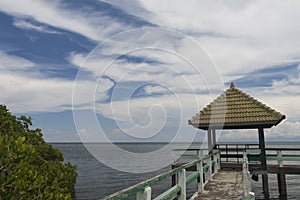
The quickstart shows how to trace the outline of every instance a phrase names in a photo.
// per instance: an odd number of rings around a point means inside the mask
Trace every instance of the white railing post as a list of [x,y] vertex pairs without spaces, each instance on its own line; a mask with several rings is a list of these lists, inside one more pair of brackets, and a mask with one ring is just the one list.
[[203,175],[203,162],[202,160],[199,162],[197,162],[197,170],[199,173],[199,178],[197,184],[197,188],[198,192],[203,192],[204,190]]
[[278,165],[279,167],[283,167],[282,153],[281,149],[280,151],[279,149],[277,152],[277,159]]
[[214,167],[214,174],[218,173],[218,169],[219,171],[218,166],[218,157],[216,151],[213,152]]
[[218,157],[218,170],[222,169],[221,168],[221,159],[220,150],[218,150],[217,159]]
[[254,200],[255,198],[254,194],[255,193],[251,192],[251,181],[249,169],[249,164],[248,160],[247,153],[245,150],[243,153],[242,176],[243,182],[243,200]]
[[209,165],[208,170],[208,180],[211,180],[212,178],[212,167],[211,160],[212,162],[211,157],[212,156],[209,156],[208,161],[208,167]]
[[151,187],[146,187],[144,190],[137,193],[137,198],[135,199],[140,200],[151,200]]
[[247,173],[247,177],[248,181],[247,179],[248,183],[248,187],[249,195],[251,195],[251,176],[249,170]]
[[247,154],[244,150],[243,155],[243,163],[242,172],[243,176],[242,174],[243,180],[243,188],[245,198],[247,195],[248,197],[250,190],[249,192],[248,173],[248,167]]
[[178,200],[186,200],[186,170],[184,169],[178,172],[178,185],[179,185],[181,189],[180,191],[180,195],[178,196]]
[[204,150],[200,149],[198,150],[197,151],[197,158],[199,159],[203,157],[203,151]]

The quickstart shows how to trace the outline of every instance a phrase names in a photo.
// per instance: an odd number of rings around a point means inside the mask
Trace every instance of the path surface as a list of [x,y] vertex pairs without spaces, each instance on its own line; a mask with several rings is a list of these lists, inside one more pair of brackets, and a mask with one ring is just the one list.
[[215,175],[214,175],[212,180],[207,183],[204,189],[204,192],[200,193],[194,198],[192,199],[197,200],[218,200],[216,199],[223,200],[235,200],[242,199],[243,190],[242,189],[242,172],[240,171],[218,171],[220,172]]

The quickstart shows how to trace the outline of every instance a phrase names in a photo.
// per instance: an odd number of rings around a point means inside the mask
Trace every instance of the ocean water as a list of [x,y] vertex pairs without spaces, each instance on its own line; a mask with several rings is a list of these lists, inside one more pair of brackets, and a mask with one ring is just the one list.
[[[148,173],[140,173],[138,174],[122,172],[111,168],[101,163],[88,152],[83,144],[77,143],[54,143],[53,146],[61,150],[64,155],[65,161],[71,162],[73,164],[77,165],[78,178],[75,188],[75,199],[80,200],[91,200],[98,199],[133,185],[149,178],[167,171],[171,169],[171,166],[167,166],[161,169]],[[287,199],[300,199],[300,175],[287,175],[286,177],[288,192]],[[154,143],[148,144],[139,144],[129,143],[127,144],[119,144],[120,147],[132,152],[150,152],[159,149],[165,145],[163,144]],[[278,200],[279,196],[277,182],[277,176],[269,174],[269,181],[270,199]],[[171,178],[169,178],[152,188],[152,193],[154,197],[168,189],[171,185]],[[255,193],[256,199],[265,199],[261,188],[261,177],[258,182],[252,181],[252,188]],[[277,144],[267,144],[267,147],[289,147],[300,148],[300,144],[294,143],[281,145]],[[194,183],[188,186],[188,194],[192,195],[196,189],[196,184]],[[118,162],[129,162],[126,159],[118,158]],[[199,148],[200,144],[195,144],[190,148]],[[99,145],[103,145],[104,150],[106,144],[96,144]],[[173,149],[181,148],[175,145]],[[106,152],[108,157],[111,152]],[[135,199],[134,195],[131,199]]]

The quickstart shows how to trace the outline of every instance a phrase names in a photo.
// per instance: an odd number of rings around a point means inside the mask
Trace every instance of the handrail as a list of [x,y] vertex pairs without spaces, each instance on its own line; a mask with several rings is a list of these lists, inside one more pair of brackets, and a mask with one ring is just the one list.
[[[151,199],[151,187],[155,185],[165,179],[174,175],[177,175],[178,179],[178,183],[174,186],[157,197],[155,200],[158,198],[161,199],[172,199],[176,198],[179,200],[186,200],[186,185],[190,183],[195,180],[197,180],[198,192],[202,192],[205,184],[211,179],[212,175],[212,165],[214,165],[214,173],[217,173],[220,168],[220,154],[218,150],[214,150],[212,154],[207,155],[171,170],[165,173],[161,174],[149,179],[115,193],[110,195],[103,198],[103,200],[119,200],[124,199],[132,195],[136,194],[138,200]],[[187,177],[185,172],[187,168],[189,168],[196,165],[197,169],[196,172]],[[203,174],[208,172],[208,179],[203,184]],[[213,157],[213,159],[210,158]]]
[[[283,154],[282,152],[292,151],[293,152],[295,151],[294,148],[286,148],[288,149],[280,148],[269,148],[268,151],[276,151],[276,153],[269,153],[266,155],[266,159],[270,161],[277,161],[279,166],[282,167],[283,165],[283,161],[300,161],[300,155],[294,154]],[[260,149],[246,149],[247,154],[252,157],[248,159],[251,161],[258,161],[260,160]],[[300,150],[299,148],[298,150]],[[256,160],[255,159],[256,157]]]
[[[249,143],[251,144],[239,143],[229,143],[231,144],[225,143],[217,144],[216,143],[216,148],[220,150],[220,152],[222,160],[228,162],[237,161],[237,163],[241,163],[240,161],[242,160],[243,156],[243,151],[248,150],[246,151],[250,150],[259,149],[259,144]],[[266,152],[279,151],[285,152],[290,151],[295,151],[299,152],[300,148],[294,148],[290,147],[286,148],[278,147],[269,147],[265,148]],[[295,160],[299,162],[299,158],[296,156],[283,155],[283,159],[291,161]],[[276,156],[276,154],[271,154],[271,155],[267,153],[267,159],[270,160],[277,160],[271,156]],[[258,161],[260,160],[255,160]]]
[[278,148],[274,147],[272,148],[265,148],[266,151],[275,151],[279,150],[284,151],[300,151],[300,148]]

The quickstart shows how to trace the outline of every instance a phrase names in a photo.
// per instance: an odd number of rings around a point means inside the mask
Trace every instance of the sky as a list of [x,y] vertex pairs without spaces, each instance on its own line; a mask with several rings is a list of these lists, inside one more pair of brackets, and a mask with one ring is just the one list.
[[[115,1],[77,0],[67,1],[63,0],[45,1],[0,0],[0,103],[6,105],[13,114],[32,116],[34,126],[42,129],[46,142],[77,142],[81,141],[120,142],[187,142],[205,140],[205,133],[188,125],[187,121],[202,108],[229,87],[231,81],[235,86],[286,116],[286,120],[265,132],[267,141],[300,141],[299,129],[300,125],[300,25],[299,1],[295,0],[282,1],[276,0],[254,1],[217,0],[205,1],[191,0],[187,1],[173,0],[167,1],[147,0]],[[257,131],[253,130],[221,132],[220,141],[257,141]]]

